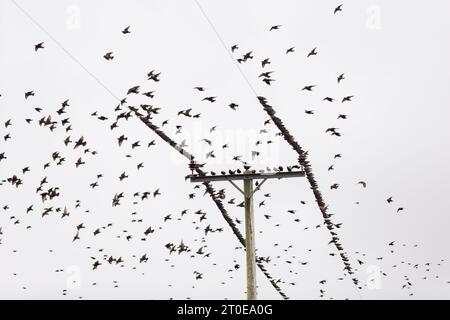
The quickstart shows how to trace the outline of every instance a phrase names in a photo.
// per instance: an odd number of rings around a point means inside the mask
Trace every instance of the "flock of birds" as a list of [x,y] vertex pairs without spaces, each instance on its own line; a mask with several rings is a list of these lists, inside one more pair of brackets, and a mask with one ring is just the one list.
[[[70,99],[65,99],[54,113],[42,107],[34,107],[33,114],[23,120],[32,128],[46,130],[58,137],[63,149],[53,151],[47,162],[41,164],[33,163],[30,158],[30,164],[11,173],[6,173],[1,168],[9,159],[7,152],[0,150],[0,188],[10,188],[20,193],[24,184],[34,184],[26,178],[31,170],[39,171],[42,177],[35,186],[36,199],[31,195],[20,195],[27,207],[21,212],[21,203],[8,203],[8,199],[0,197],[2,204],[0,215],[0,247],[8,241],[6,229],[10,232],[18,232],[13,228],[25,225],[25,231],[35,227],[26,223],[28,215],[39,215],[42,220],[57,216],[63,221],[73,218],[73,233],[70,238],[73,245],[82,242],[88,251],[92,272],[100,272],[106,266],[129,267],[133,270],[156,259],[165,259],[173,268],[172,255],[185,255],[191,258],[201,258],[192,272],[192,280],[199,281],[216,275],[205,274],[201,269],[204,260],[216,265],[214,258],[219,256],[208,247],[208,239],[213,234],[227,230],[208,221],[211,215],[204,209],[183,209],[176,213],[164,214],[160,221],[147,222],[150,218],[133,209],[130,215],[132,224],[140,225],[138,233],[127,230],[118,231],[121,227],[111,222],[93,227],[76,217],[76,212],[90,213],[90,209],[83,206],[83,202],[80,198],[73,203],[64,203],[64,194],[61,187],[52,182],[47,172],[56,167],[62,167],[69,172],[80,170],[89,162],[94,160],[100,153],[81,132],[82,128],[72,124]],[[162,109],[150,103],[157,92],[144,90],[145,84],[130,86],[113,110],[113,115],[93,112],[89,115],[104,124],[116,138],[117,148],[127,149],[125,157],[134,161],[134,151],[141,149],[168,148],[171,140],[155,138],[150,140],[139,139],[135,140],[124,132],[120,132],[123,123],[127,123],[139,113],[146,120],[155,122]],[[113,255],[104,248],[95,249],[95,239],[106,233],[116,230],[116,237],[132,244],[136,241],[151,241],[170,224],[184,219],[191,219],[197,237],[191,244],[179,239],[162,244],[168,256],[159,258],[148,253]],[[283,249],[281,243],[275,242],[270,255],[257,257],[258,263],[269,267],[273,273],[277,273],[276,266],[283,265],[289,267],[289,275],[299,275],[298,268],[311,262],[294,252],[295,246],[291,244]],[[261,138],[257,141],[250,155],[236,154],[230,159],[236,163],[236,170],[206,171],[206,175],[242,173],[249,160],[259,157],[258,145],[273,143],[274,139],[283,138],[283,131],[269,138],[267,128],[273,123],[269,117],[264,123],[259,133]],[[139,206],[163,197],[161,188],[156,187],[152,190],[137,190],[131,194],[119,191],[111,196],[111,208],[119,209],[125,205]],[[196,159],[204,159],[196,168],[207,168],[209,159],[217,157],[220,151],[230,148],[230,144],[215,145],[213,138],[205,136],[200,142],[209,150],[203,155],[195,155]],[[439,268],[446,260],[419,264],[402,259],[390,269],[406,265],[412,270],[422,270],[426,274],[423,279],[440,277],[433,267]],[[276,81],[273,77],[275,71],[269,69],[273,58],[265,57],[258,60],[262,70],[257,78],[270,87]],[[333,223],[329,220],[333,214],[328,214],[324,223],[315,225],[303,225],[303,231],[328,228],[333,236],[330,244],[337,243],[338,237],[334,230],[342,228],[342,223]],[[193,121],[202,117],[201,107],[190,107],[175,111],[174,118]],[[252,51],[240,53],[239,44],[233,44],[229,49],[239,65],[250,63],[257,55]],[[122,172],[115,179],[122,184],[145,168],[145,161],[139,161]],[[6,119],[2,124],[3,145],[12,143],[15,123],[24,119]],[[216,104],[221,102],[217,96],[209,94],[204,86],[194,86],[193,91],[199,95],[199,105],[205,103]],[[212,190],[214,198],[225,201],[227,206],[243,207],[243,201],[227,196],[227,189]],[[175,125],[172,131],[170,119],[159,121],[158,130],[168,137],[169,133],[175,136],[183,131],[183,125]],[[279,172],[305,169],[300,163],[287,166],[252,168],[252,172]],[[350,258],[358,263],[355,272],[374,258],[367,253],[358,251],[350,253]],[[93,191],[101,189],[104,172],[99,168],[98,174],[85,186]],[[195,185],[187,197],[196,207],[206,200],[195,199],[200,193],[201,185]],[[327,96],[322,99],[328,103],[351,103],[355,95],[346,95],[340,98]],[[387,253],[391,255],[410,245],[391,241],[386,244]],[[146,80],[156,86],[161,80],[163,74],[155,69],[146,74]],[[334,298],[327,293],[326,285],[331,279],[321,279],[318,284],[318,297]],[[227,270],[227,276],[232,280],[234,272],[243,272],[239,263],[234,259]],[[271,224],[271,228],[280,228],[281,224],[275,216],[265,212],[262,216]],[[285,210],[294,222],[300,224],[302,220],[296,207]],[[406,274],[402,289],[408,290],[408,295],[413,295],[413,280]],[[263,200],[255,204],[262,210],[270,202],[271,193],[263,193]],[[296,281],[267,277],[277,285],[296,285]],[[316,84],[308,84],[298,89],[304,95],[315,90]],[[325,129],[325,134],[341,137],[341,133],[336,126]],[[339,282],[346,278],[345,270],[350,270],[347,256],[342,256],[346,265],[342,274],[336,277]],[[38,90],[29,90],[24,93],[24,99],[31,103]],[[230,112],[238,112],[240,107],[237,101],[226,102]],[[319,48],[315,47],[306,54],[306,59],[312,59],[320,53]],[[107,51],[102,58],[109,62],[114,61],[114,51]],[[34,44],[34,50],[37,55],[45,48],[45,42]],[[268,32],[281,32],[284,25],[273,25],[268,28]],[[337,85],[347,79],[343,72],[335,77]],[[124,37],[132,34],[131,25],[120,31]],[[339,5],[331,12],[336,16],[343,11],[343,5]],[[242,228],[243,220],[235,216],[232,223]],[[190,149],[184,140],[176,143],[178,148]],[[286,55],[296,54],[296,47],[290,47],[285,50]],[[388,206],[395,203],[393,196],[388,195],[385,200]],[[355,180],[365,190],[369,184],[363,180]],[[349,119],[347,114],[338,114],[337,121]],[[353,281],[360,290],[369,284]],[[329,188],[336,191],[341,185],[334,182]],[[338,153],[333,156],[333,161],[342,158],[343,154]],[[304,110],[307,116],[314,116],[314,110]],[[395,208],[398,214],[405,210],[402,205]],[[336,170],[334,162],[328,167],[328,171]],[[209,131],[210,135],[218,129],[215,124]],[[388,278],[388,271],[382,269],[381,275]],[[381,262],[386,256],[378,256],[374,259]],[[114,279],[114,288],[120,287],[118,281]],[[61,295],[68,295],[68,289],[63,289]],[[69,155],[75,157],[76,161],[69,162]],[[307,202],[300,199],[299,204],[306,206]],[[335,252],[330,252],[330,256],[340,256]],[[243,246],[237,246],[235,250],[243,250]],[[93,282],[91,286],[97,286],[97,282]],[[288,290],[294,294],[296,290]]]

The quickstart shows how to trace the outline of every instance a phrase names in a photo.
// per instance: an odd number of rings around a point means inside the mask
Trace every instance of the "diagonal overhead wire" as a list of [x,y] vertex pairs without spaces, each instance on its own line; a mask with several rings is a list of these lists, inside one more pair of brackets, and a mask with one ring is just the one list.
[[203,16],[208,23],[211,28],[214,32],[217,38],[222,45],[225,50],[235,66],[236,67],[243,78],[252,92],[257,96],[258,96],[257,92],[256,91],[247,77],[237,62],[228,49],[227,45],[226,44],[210,19],[203,8],[200,4],[198,0],[194,0],[194,1],[201,12]]
[[[299,164],[304,168],[307,179],[310,184],[312,190],[319,208],[322,214],[326,227],[330,231],[332,238],[331,243],[333,243],[337,249],[344,264],[344,268],[351,276],[353,272],[349,260],[342,246],[338,241],[339,239],[334,231],[334,225],[331,221],[331,216],[327,213],[328,207],[325,202],[313,173],[311,165],[307,158],[307,152],[305,152],[290,133],[281,120],[281,119],[276,116],[276,113],[272,106],[269,105],[266,98],[260,96],[258,99],[264,110],[268,114],[272,121],[277,127],[282,134],[284,138],[299,156],[298,159]],[[356,286],[359,281],[355,278],[351,278]]]

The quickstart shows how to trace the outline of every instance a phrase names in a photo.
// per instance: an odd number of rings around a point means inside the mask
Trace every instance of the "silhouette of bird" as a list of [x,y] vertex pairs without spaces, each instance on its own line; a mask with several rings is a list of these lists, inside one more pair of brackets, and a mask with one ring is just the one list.
[[25,93],[25,99],[29,99],[28,98],[35,95],[34,91],[29,91]]
[[295,52],[295,47],[291,47],[286,50],[286,54],[293,53]]
[[122,30],[123,35],[124,34],[128,34],[131,33],[130,30],[130,26],[127,26],[126,28]]
[[132,87],[128,90],[127,95],[134,93],[132,94],[138,94],[139,92],[140,86],[136,86]]
[[211,97],[206,97],[201,100],[204,101],[208,101],[212,103],[214,103],[216,101],[217,97],[209,96]]
[[317,55],[317,48],[313,48],[308,54],[307,56],[308,58],[312,56]]
[[262,68],[263,68],[267,65],[271,63],[269,58],[267,58],[261,61]]
[[274,25],[270,27],[269,31],[278,30],[283,26],[281,25]]
[[342,103],[347,102],[353,101],[352,100],[353,96],[347,96],[342,99]]
[[246,53],[245,53],[243,57],[244,61],[251,59],[253,59],[253,54],[252,56],[253,52],[251,51]]
[[108,60],[112,60],[114,59],[113,52],[107,52],[104,56],[105,59]]
[[343,4],[341,4],[334,9],[334,14],[336,14],[338,12],[342,12],[342,10]]
[[312,91],[315,86],[316,88],[316,85],[306,85],[308,86],[304,86],[301,90],[302,91]]
[[232,110],[236,110],[236,109],[239,105],[235,103],[230,103],[229,106]]

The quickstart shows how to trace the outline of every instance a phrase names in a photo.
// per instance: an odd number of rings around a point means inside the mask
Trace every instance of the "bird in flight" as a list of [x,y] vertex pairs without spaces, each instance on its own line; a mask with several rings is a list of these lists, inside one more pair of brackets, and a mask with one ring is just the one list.
[[230,103],[229,106],[232,110],[236,110],[236,109],[239,105],[235,103]]
[[267,58],[261,61],[262,68],[263,68],[267,65],[271,63],[269,58]]
[[342,12],[342,10],[343,4],[340,4],[339,6],[334,9],[334,14],[336,14],[338,12]]
[[105,54],[104,57],[106,60],[112,60],[114,59],[113,52],[109,52]]
[[216,101],[217,97],[211,96],[210,97],[206,97],[201,100],[204,101],[208,101],[212,103],[214,103]]
[[315,48],[313,49],[308,53],[307,57],[309,58],[311,56],[317,55],[317,50],[316,52],[317,48]]
[[40,42],[42,43],[39,43],[34,46],[35,50],[36,53],[39,49],[43,49],[44,48],[43,43],[44,45],[44,42]]
[[364,187],[362,188],[365,188],[367,187],[367,183],[364,181],[359,181],[358,184],[360,184]]
[[317,86],[315,85],[308,85],[304,87],[300,90],[305,91],[312,91],[313,88]]
[[346,102],[350,102],[353,100],[350,100],[354,97],[352,96],[347,96],[342,99],[342,103]]
[[340,136],[342,135],[338,132],[337,133],[338,128],[327,128],[325,132],[326,133],[331,132],[331,135]]
[[128,90],[127,95],[134,93],[132,94],[138,94],[139,92],[140,86],[136,86],[132,87]]
[[245,62],[247,59],[253,59],[252,51],[249,52],[245,53],[247,54],[244,54],[243,58]]
[[266,83],[267,85],[271,85],[271,81],[272,82],[276,80],[271,78],[271,73],[272,75],[273,71],[266,71],[268,72],[264,72],[259,75],[259,77],[263,77],[262,81]]
[[282,25],[274,25],[270,27],[269,31],[278,30],[280,29]]
[[261,77],[270,78],[272,73],[275,71],[266,71],[268,72],[264,72],[259,75],[259,77]]
[[123,34],[127,34],[131,33],[130,30],[130,26],[128,26],[123,30],[122,31]]
[[295,49],[295,47],[291,47],[286,50],[286,54],[293,53],[294,53]]
[[155,70],[150,71],[147,75],[148,77],[148,80],[153,80],[154,82],[158,82],[160,81],[159,77],[161,74],[161,72],[157,73],[155,73]]
[[34,91],[28,91],[30,92],[26,92],[25,95],[25,99],[27,99],[31,96],[34,96],[35,95]]

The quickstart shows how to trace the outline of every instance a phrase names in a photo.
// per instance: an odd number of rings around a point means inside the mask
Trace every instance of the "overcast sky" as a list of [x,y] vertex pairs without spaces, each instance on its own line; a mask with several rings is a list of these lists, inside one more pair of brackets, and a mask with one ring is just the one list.
[[[6,180],[0,186],[0,258],[0,298],[30,298],[219,299],[245,299],[245,252],[207,194],[184,179],[189,172],[186,161],[133,116],[111,131],[118,103],[132,86],[141,86],[141,92],[155,91],[155,98],[130,94],[126,105],[150,104],[162,109],[153,119],[168,134],[178,142],[186,140],[187,149],[206,162],[205,168],[216,172],[243,167],[231,157],[241,155],[257,169],[296,164],[297,155],[278,135],[255,96],[265,96],[303,148],[309,151],[309,158],[334,222],[343,224],[336,230],[364,289],[358,290],[345,273],[330,239],[306,178],[268,181],[255,196],[256,244],[260,256],[271,258],[266,267],[291,299],[409,299],[450,298],[449,237],[449,142],[450,60],[448,1],[438,0],[425,4],[421,1],[342,1],[344,11],[332,14],[339,1],[194,0],[108,1],[60,1],[0,0],[0,150],[7,158],[0,161],[0,177],[3,181],[16,174],[24,183],[17,188]],[[226,189],[226,208],[244,233],[242,197],[229,183],[217,182],[216,189]],[[281,298],[261,272],[257,275],[260,299]],[[36,190],[45,176],[48,182],[42,188],[59,187],[60,196],[43,202]],[[187,253],[170,253],[165,244],[182,242],[192,250]],[[74,141],[83,136],[87,142],[85,149],[63,145],[67,135]],[[142,201],[132,194],[160,189],[161,195]],[[58,124],[54,131],[37,123],[49,114]],[[273,84],[268,87],[258,76],[263,71],[272,71]],[[191,108],[202,116],[196,119],[178,115],[178,111]],[[239,65],[235,60],[251,50],[255,58]],[[122,191],[125,196],[119,206],[111,207],[113,196]],[[159,83],[146,79],[151,69],[161,73]],[[61,166],[51,159],[55,151],[67,160]],[[67,133],[60,121],[68,117],[73,130]],[[340,138],[324,132],[329,127],[339,128]],[[206,225],[224,230],[203,235]],[[68,98],[67,114],[55,113]],[[56,208],[68,209],[71,215],[62,219]],[[140,240],[149,226],[156,230],[144,241]],[[72,241],[80,223],[84,224],[79,240]],[[200,222],[196,210],[206,211],[207,220]],[[129,137],[120,148],[116,140],[121,134]],[[201,100],[207,96],[218,96],[214,104]],[[124,259],[118,264],[105,261],[110,257]],[[260,61],[270,57],[271,63],[262,69]],[[115,59],[108,61],[102,56],[111,51]],[[318,55],[306,58],[311,49],[317,48]],[[306,85],[315,85],[312,92],[301,91]],[[215,150],[216,158],[204,158],[209,151]],[[54,207],[50,215],[42,217],[43,210]],[[33,90],[36,94],[25,100],[24,93]],[[344,96],[354,96],[351,102],[341,103]],[[35,45],[44,41],[44,48],[35,52]],[[344,72],[346,78],[337,85],[337,77]],[[210,256],[195,253],[201,246]],[[233,102],[239,105],[235,112],[227,106]],[[79,157],[86,163],[76,168],[75,163]],[[332,104],[323,100],[327,96],[337,99]],[[271,25],[282,25],[279,30],[269,31]],[[251,152],[258,150],[261,154],[252,160]],[[194,91],[195,86],[205,87],[205,92]],[[141,146],[133,149],[131,144],[139,140]],[[194,270],[204,275],[196,281]],[[149,262],[138,262],[145,253]],[[109,119],[100,121],[92,112]],[[131,34],[120,32],[129,25]],[[329,189],[334,183],[340,184],[337,190]],[[339,114],[346,114],[348,119],[337,119]],[[124,171],[129,178],[118,180]],[[93,271],[95,260],[102,264]],[[99,186],[93,189],[89,185],[97,181]],[[22,169],[28,166],[31,171],[23,174]],[[86,147],[98,154],[85,153]],[[234,43],[240,48],[231,53]],[[3,124],[11,118],[11,127]],[[146,147],[154,139],[157,145]],[[163,220],[170,213],[173,220]]]

